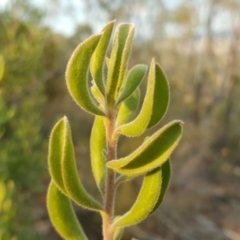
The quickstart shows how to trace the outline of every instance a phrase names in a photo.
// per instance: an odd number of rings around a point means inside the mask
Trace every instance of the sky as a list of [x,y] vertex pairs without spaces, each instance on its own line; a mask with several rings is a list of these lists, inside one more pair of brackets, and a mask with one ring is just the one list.
[[[84,16],[83,14],[78,14],[84,12],[84,1],[86,0],[64,0],[58,1],[62,3],[58,5],[58,12],[56,9],[48,8],[48,0],[32,0],[31,2],[33,3],[41,9],[45,9],[47,12],[52,11],[54,11],[53,16],[49,15],[49,16],[45,18],[44,23],[45,24],[51,28],[56,32],[62,33],[65,35],[69,36],[73,34],[75,29],[75,27],[78,23],[82,23],[86,20],[87,16],[88,15]],[[182,0],[165,0],[166,7],[171,8],[176,8]],[[0,0],[0,9],[5,9],[9,0]],[[100,25],[96,27],[96,31],[100,31],[102,27],[101,23]],[[69,3],[71,3],[71,5],[72,9],[69,9]],[[100,16],[100,18],[102,17],[104,23],[104,16]],[[70,15],[68,11],[72,11]]]
[[[86,22],[88,16],[84,7],[84,0],[58,0],[57,9],[55,6],[49,7],[48,0],[31,0],[32,3],[41,9],[46,10],[47,16],[44,20],[44,24],[50,27],[56,32],[58,32],[68,36],[71,36],[74,32],[77,24]],[[223,11],[222,11],[216,19],[214,23],[214,31],[225,31],[229,29],[230,21],[229,14]],[[193,2],[198,10],[201,21],[206,21],[207,10],[206,0],[194,0]],[[97,15],[98,21],[94,26],[95,27],[94,31],[99,32],[107,20],[104,15]],[[165,6],[170,9],[174,9],[178,7],[182,0],[164,0]],[[4,9],[9,1],[10,0],[0,0],[0,9]],[[174,35],[176,32],[176,28],[169,26],[168,31],[170,35]],[[199,28],[200,34],[203,34],[200,29]],[[143,29],[147,33],[147,29]],[[134,24],[134,19],[132,19],[132,20]],[[86,1],[92,1],[88,0]]]
[[[70,35],[74,33],[75,27],[77,23],[81,23],[85,21],[87,19],[87,15],[85,16],[78,13],[82,13],[85,12],[84,9],[84,0],[71,0],[71,3],[74,9],[71,13],[71,15],[67,15],[67,14],[64,16],[61,11],[59,14],[56,14],[56,18],[58,19],[58,24],[56,25],[54,21],[53,22],[51,18],[46,19],[46,24],[56,31],[59,32],[63,33],[66,35]],[[106,20],[104,15],[100,16],[98,14],[97,18],[103,20],[98,23],[100,24],[95,24],[96,29],[93,29],[97,32],[101,31],[101,30],[104,24],[105,26]],[[166,4],[167,7],[172,8],[176,8],[182,0],[165,0]],[[34,0],[37,2],[36,3],[40,2],[39,6],[41,7],[43,5],[43,1],[44,1],[48,1],[47,0],[38,1],[40,0]],[[67,4],[68,0],[61,0],[63,6]],[[134,24],[134,20],[133,18],[133,22]],[[73,22],[75,23],[74,25]]]
[[0,0],[0,6],[1,8],[5,6],[7,2],[7,0]]

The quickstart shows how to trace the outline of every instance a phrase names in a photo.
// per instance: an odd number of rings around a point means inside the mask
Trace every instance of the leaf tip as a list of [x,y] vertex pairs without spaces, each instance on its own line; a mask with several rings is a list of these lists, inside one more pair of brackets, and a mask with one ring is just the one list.
[[64,118],[63,116],[62,121],[66,124],[70,123],[69,122],[67,116],[64,115]]
[[113,19],[113,20],[108,23],[110,24],[115,24],[116,20],[117,19]]
[[186,124],[181,120],[175,120],[174,119],[173,124],[179,124],[181,128],[183,125],[184,124]]

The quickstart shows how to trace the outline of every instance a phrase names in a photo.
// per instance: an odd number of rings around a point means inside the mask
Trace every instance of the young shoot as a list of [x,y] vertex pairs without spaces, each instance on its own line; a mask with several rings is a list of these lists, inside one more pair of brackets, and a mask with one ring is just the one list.
[[[68,240],[84,240],[88,239],[72,207],[72,201],[81,207],[99,213],[102,218],[102,232],[104,240],[116,240],[121,239],[124,228],[138,223],[144,220],[158,208],[162,201],[169,182],[171,173],[170,156],[178,144],[182,134],[182,121],[174,120],[158,130],[153,134],[145,139],[143,143],[133,152],[122,158],[117,157],[117,144],[120,136],[134,137],[140,135],[160,122],[168,108],[170,95],[168,81],[161,67],[152,59],[149,69],[146,65],[138,64],[128,70],[128,62],[131,52],[134,33],[134,24],[123,23],[116,27],[110,56],[106,55],[113,31],[115,20],[105,26],[100,34],[91,36],[79,45],[73,53],[68,63],[66,71],[66,83],[70,94],[78,106],[95,117],[90,138],[91,168],[97,186],[102,196],[102,202],[98,202],[84,187],[78,174],[70,127],[67,117],[64,117],[57,122],[51,133],[49,147],[48,162],[51,181],[47,196],[47,204],[49,215],[53,225],[62,238]],[[118,185],[141,175],[143,179],[141,188],[133,206],[119,217],[114,215],[115,197]],[[138,115],[134,115],[140,101],[139,86],[145,76],[147,76],[147,86],[146,93]],[[91,87],[89,87],[89,71],[91,75]]]

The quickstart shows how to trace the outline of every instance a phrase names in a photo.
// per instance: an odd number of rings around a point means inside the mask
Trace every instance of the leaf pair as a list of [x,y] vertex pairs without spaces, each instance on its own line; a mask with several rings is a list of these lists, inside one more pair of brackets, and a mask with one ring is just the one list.
[[163,127],[150,137],[144,141],[142,145],[128,156],[115,160],[113,160],[107,163],[107,166],[117,172],[124,175],[131,175],[135,176],[144,174],[151,171],[160,166],[167,160],[177,145],[181,137],[182,131],[182,121],[172,121],[172,122]]
[[106,89],[107,107],[112,110],[115,106],[116,101],[118,97],[124,78],[126,74],[126,70],[128,61],[131,51],[132,43],[134,32],[134,26],[131,24],[121,24],[116,30],[116,34],[115,34],[113,46],[109,63],[108,68],[107,87]]
[[113,223],[113,227],[124,227],[138,223],[146,218],[158,208],[162,201],[169,183],[171,172],[171,168],[169,158],[170,155],[177,145],[180,139],[182,132],[182,121],[173,121],[165,126],[150,137],[145,140],[141,146],[132,153],[126,157],[108,162],[106,165],[122,175],[116,180],[116,187],[123,181],[131,180],[133,178],[138,175],[144,175],[142,186],[137,198],[134,204],[130,210],[122,216],[115,218]]
[[135,224],[143,220],[156,210],[162,201],[163,197],[165,193],[170,179],[171,173],[171,169],[170,162],[166,161],[162,166],[155,169],[145,175],[142,184],[141,189],[135,202],[131,209],[122,216],[114,218],[113,227],[124,227]]
[[[129,122],[132,118],[138,106],[140,98],[140,91],[138,87],[130,96],[121,103],[119,108],[115,124],[116,128],[120,127],[120,126]],[[118,133],[117,130],[116,133]]]
[[74,153],[74,150],[72,141],[71,132],[67,118],[65,116],[55,125],[51,133],[50,139],[48,160],[49,170],[52,180],[48,189],[47,204],[49,214],[53,224],[59,233],[64,239],[75,240],[88,240],[79,222],[78,221],[72,206],[70,199],[74,200],[79,205],[85,208],[96,211],[103,211],[103,207],[94,199],[89,195],[81,183],[78,176]]
[[[123,125],[118,127],[116,131],[124,135],[129,136],[136,136],[140,135],[148,128],[152,127],[158,123],[162,118],[165,114],[169,103],[169,88],[167,80],[163,72],[157,63],[156,65],[154,58],[150,66],[150,70],[148,76],[148,82],[147,89],[143,104],[139,114],[134,120],[129,123]],[[130,82],[132,90],[139,82],[135,80]],[[137,69],[138,75],[142,74],[141,70]],[[128,89],[122,92],[124,93],[130,88],[126,85]],[[136,75],[135,78],[136,80]]]
[[[146,65],[138,65],[133,68],[128,75],[126,87],[120,95],[120,93],[127,71],[127,65],[131,49],[134,32],[134,28],[132,24],[122,24],[117,27],[114,42],[108,66],[107,86],[105,88],[104,75],[104,68],[105,58],[112,32],[115,21],[112,21],[103,29],[101,34],[92,36],[79,45],[73,53],[68,63],[66,73],[66,80],[69,92],[78,105],[86,111],[95,115],[105,116],[107,112],[115,107],[122,101],[131,95],[132,92],[136,89],[146,72]],[[90,93],[88,87],[88,73],[89,65],[94,84],[91,90],[93,95],[100,104],[106,107],[105,111],[97,106]],[[104,104],[102,99],[106,94],[106,101]]]
[[51,134],[50,139],[48,161],[50,174],[55,184],[62,193],[69,197],[82,207],[92,210],[97,211],[102,211],[102,206],[98,202],[89,195],[81,183],[79,179],[75,158],[74,150],[72,141],[71,132],[68,121],[66,117],[65,117],[58,121],[54,127]]
[[105,58],[109,43],[113,29],[113,28],[115,21],[112,21],[105,26],[102,31],[102,36],[92,56],[90,68],[91,70],[92,76],[98,88],[104,97],[105,93],[105,85],[103,72],[104,68]]

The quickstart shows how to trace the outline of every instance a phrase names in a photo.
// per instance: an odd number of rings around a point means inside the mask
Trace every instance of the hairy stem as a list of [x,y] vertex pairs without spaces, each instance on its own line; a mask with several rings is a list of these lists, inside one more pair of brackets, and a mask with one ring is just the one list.
[[[104,208],[105,206],[105,212],[102,216],[103,220],[103,234],[104,240],[112,240],[113,236],[113,229],[111,228],[111,224],[114,213],[114,199],[115,191],[114,186],[115,174],[113,170],[111,169],[107,169],[106,183],[105,192],[105,198],[104,196],[105,203]],[[114,128],[115,119],[114,118],[114,113],[109,113],[108,120],[106,126],[107,151],[107,162],[116,158],[116,145],[117,141],[113,138]]]

